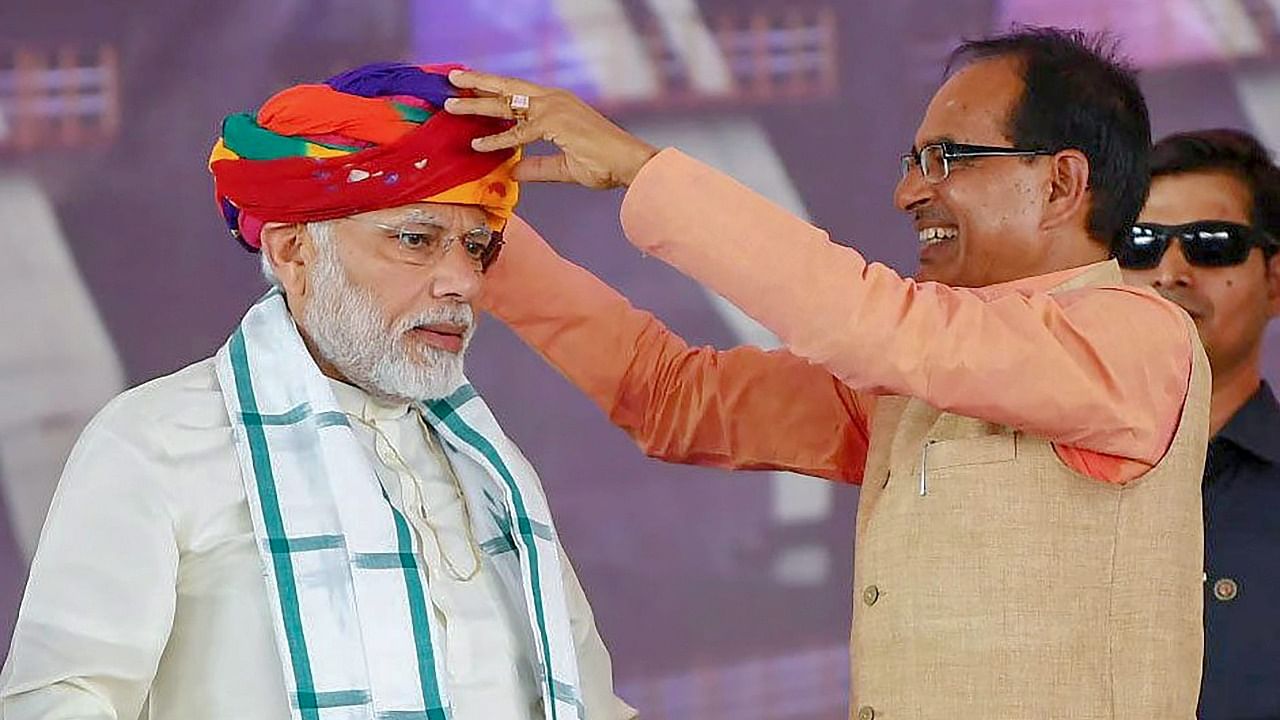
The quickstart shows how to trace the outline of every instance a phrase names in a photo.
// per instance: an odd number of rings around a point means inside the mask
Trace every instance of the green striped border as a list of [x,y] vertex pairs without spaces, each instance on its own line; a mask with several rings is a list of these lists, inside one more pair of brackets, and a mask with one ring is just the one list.
[[559,693],[558,699],[564,702],[572,704],[576,707],[580,718],[584,719],[587,717],[585,705],[579,696],[577,689],[568,684],[558,680],[553,680],[554,685]]
[[255,412],[242,411],[242,419],[246,425],[267,426],[285,426],[299,423],[311,419],[316,423],[317,429],[330,426],[350,426],[349,420],[339,411],[327,411],[314,413],[309,403],[302,403],[286,412],[277,414],[262,414]]
[[498,556],[506,553],[515,551],[515,547],[508,537],[498,536],[480,544],[481,549],[490,556]]
[[[445,707],[436,676],[433,643],[428,615],[429,609],[423,584],[412,542],[409,526],[401,512],[393,506],[383,487],[382,493],[395,523],[398,553],[380,553],[364,557],[367,567],[381,569],[400,567],[404,577],[417,656],[420,683],[425,709],[425,717],[429,720],[449,720],[449,713]],[[396,559],[393,564],[384,556]]]
[[[240,418],[247,435],[274,568],[296,688],[291,698],[305,720],[320,720],[319,709],[366,704],[371,701],[368,692],[359,690],[316,692],[301,616],[291,554],[346,546],[342,536],[286,537],[264,427],[293,425],[313,418],[317,428],[350,425],[341,412],[313,413],[309,403],[303,403],[284,413],[266,414],[258,413],[249,369],[243,329],[238,327],[230,341],[230,354],[240,406]],[[437,682],[425,591],[414,553],[408,525],[401,513],[393,506],[383,489],[384,499],[392,513],[400,552],[391,554],[398,561],[393,565],[384,558],[365,558],[367,567],[403,568],[418,661],[425,711],[404,714],[426,720],[448,720],[449,714],[443,703]],[[279,292],[275,290],[268,292],[257,304],[273,299]]]
[[271,553],[296,553],[309,552],[333,549],[345,549],[346,545],[344,535],[314,535],[312,536],[280,537],[268,537],[267,546]]
[[550,710],[552,720],[558,717],[556,690],[559,685],[554,678],[538,566],[536,539],[522,496],[513,476],[496,449],[483,435],[465,422],[457,412],[462,405],[478,396],[472,385],[466,384],[448,398],[424,403],[426,410],[460,439],[481,454],[491,465],[507,486],[516,512],[516,519],[520,537],[528,555],[534,609],[541,641],[545,680],[548,696],[545,703]]
[[[304,633],[291,554],[272,551],[271,556],[295,685],[295,702],[304,720],[320,720],[318,707],[304,705],[299,699],[316,696],[309,655]],[[267,535],[274,548],[276,541],[282,541],[288,548],[288,539],[284,526],[263,425],[243,423],[249,445],[253,469]],[[229,351],[242,418],[247,414],[257,415],[256,399],[253,392],[243,329],[238,327],[229,340]]]
[[360,690],[325,692],[295,693],[294,701],[298,708],[316,710],[327,708],[362,706],[371,703],[370,691]]

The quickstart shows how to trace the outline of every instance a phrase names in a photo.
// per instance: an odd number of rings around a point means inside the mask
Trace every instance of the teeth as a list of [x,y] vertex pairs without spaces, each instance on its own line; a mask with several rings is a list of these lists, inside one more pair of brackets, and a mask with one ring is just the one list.
[[928,245],[956,238],[958,235],[958,229],[954,227],[929,227],[919,231],[919,239],[921,243]]

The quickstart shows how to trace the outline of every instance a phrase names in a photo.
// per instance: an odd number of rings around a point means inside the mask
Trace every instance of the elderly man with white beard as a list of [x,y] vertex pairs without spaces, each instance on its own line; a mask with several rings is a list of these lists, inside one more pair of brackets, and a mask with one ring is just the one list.
[[636,714],[613,694],[610,659],[551,520],[538,477],[463,375],[463,356],[473,329],[472,309],[519,193],[510,173],[519,153],[495,156],[471,151],[470,142],[502,125],[437,112],[454,90],[443,75],[452,67],[379,64],[280,92],[255,112],[228,116],[210,159],[218,203],[234,237],[260,255],[273,289],[253,305],[217,355],[124,393],[104,408],[85,431],[68,461],[42,535],[0,687],[0,715],[8,720],[135,717],[238,720],[631,718]]

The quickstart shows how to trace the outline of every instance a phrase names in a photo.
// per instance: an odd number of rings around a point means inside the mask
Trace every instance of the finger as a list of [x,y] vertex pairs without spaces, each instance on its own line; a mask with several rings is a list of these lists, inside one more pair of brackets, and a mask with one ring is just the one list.
[[505,119],[514,119],[514,114],[510,107],[510,102],[507,98],[499,97],[479,97],[475,98],[451,98],[446,101],[444,106],[446,111],[455,115],[477,115]]
[[473,71],[455,70],[449,73],[449,81],[458,88],[478,90],[499,95],[524,94],[532,96],[546,93],[549,89],[520,79]]
[[538,131],[534,130],[530,123],[524,122],[517,125],[502,133],[473,139],[471,143],[473,149],[480,152],[491,152],[521,146],[541,139]]
[[539,156],[526,156],[513,167],[513,178],[522,182],[574,182],[573,176],[569,173],[566,156],[562,153],[553,155]]

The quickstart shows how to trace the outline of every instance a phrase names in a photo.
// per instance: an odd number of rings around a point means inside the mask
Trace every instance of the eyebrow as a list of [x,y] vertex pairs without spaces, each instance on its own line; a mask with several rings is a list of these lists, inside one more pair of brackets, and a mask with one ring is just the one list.
[[948,135],[941,136],[937,136],[926,140],[918,147],[914,144],[912,145],[911,150],[912,154],[918,154],[921,147],[925,147],[933,145],[946,144],[959,144],[954,138]]
[[410,223],[417,223],[437,225],[443,227],[444,225],[439,216],[420,210],[411,210],[403,216],[395,219],[393,222],[401,224]]
[[[415,222],[436,225],[440,227],[447,227],[448,223],[437,215],[427,211],[414,209],[407,212],[405,216],[399,219],[400,223]],[[482,229],[488,227],[484,220],[470,229]]]
[[[426,225],[441,231],[446,231],[449,227],[436,216],[416,211],[409,214],[402,218],[386,221],[380,224],[388,228],[402,228],[408,224]],[[469,235],[477,232],[490,230],[488,225],[483,222],[472,227],[460,231],[460,235]]]

